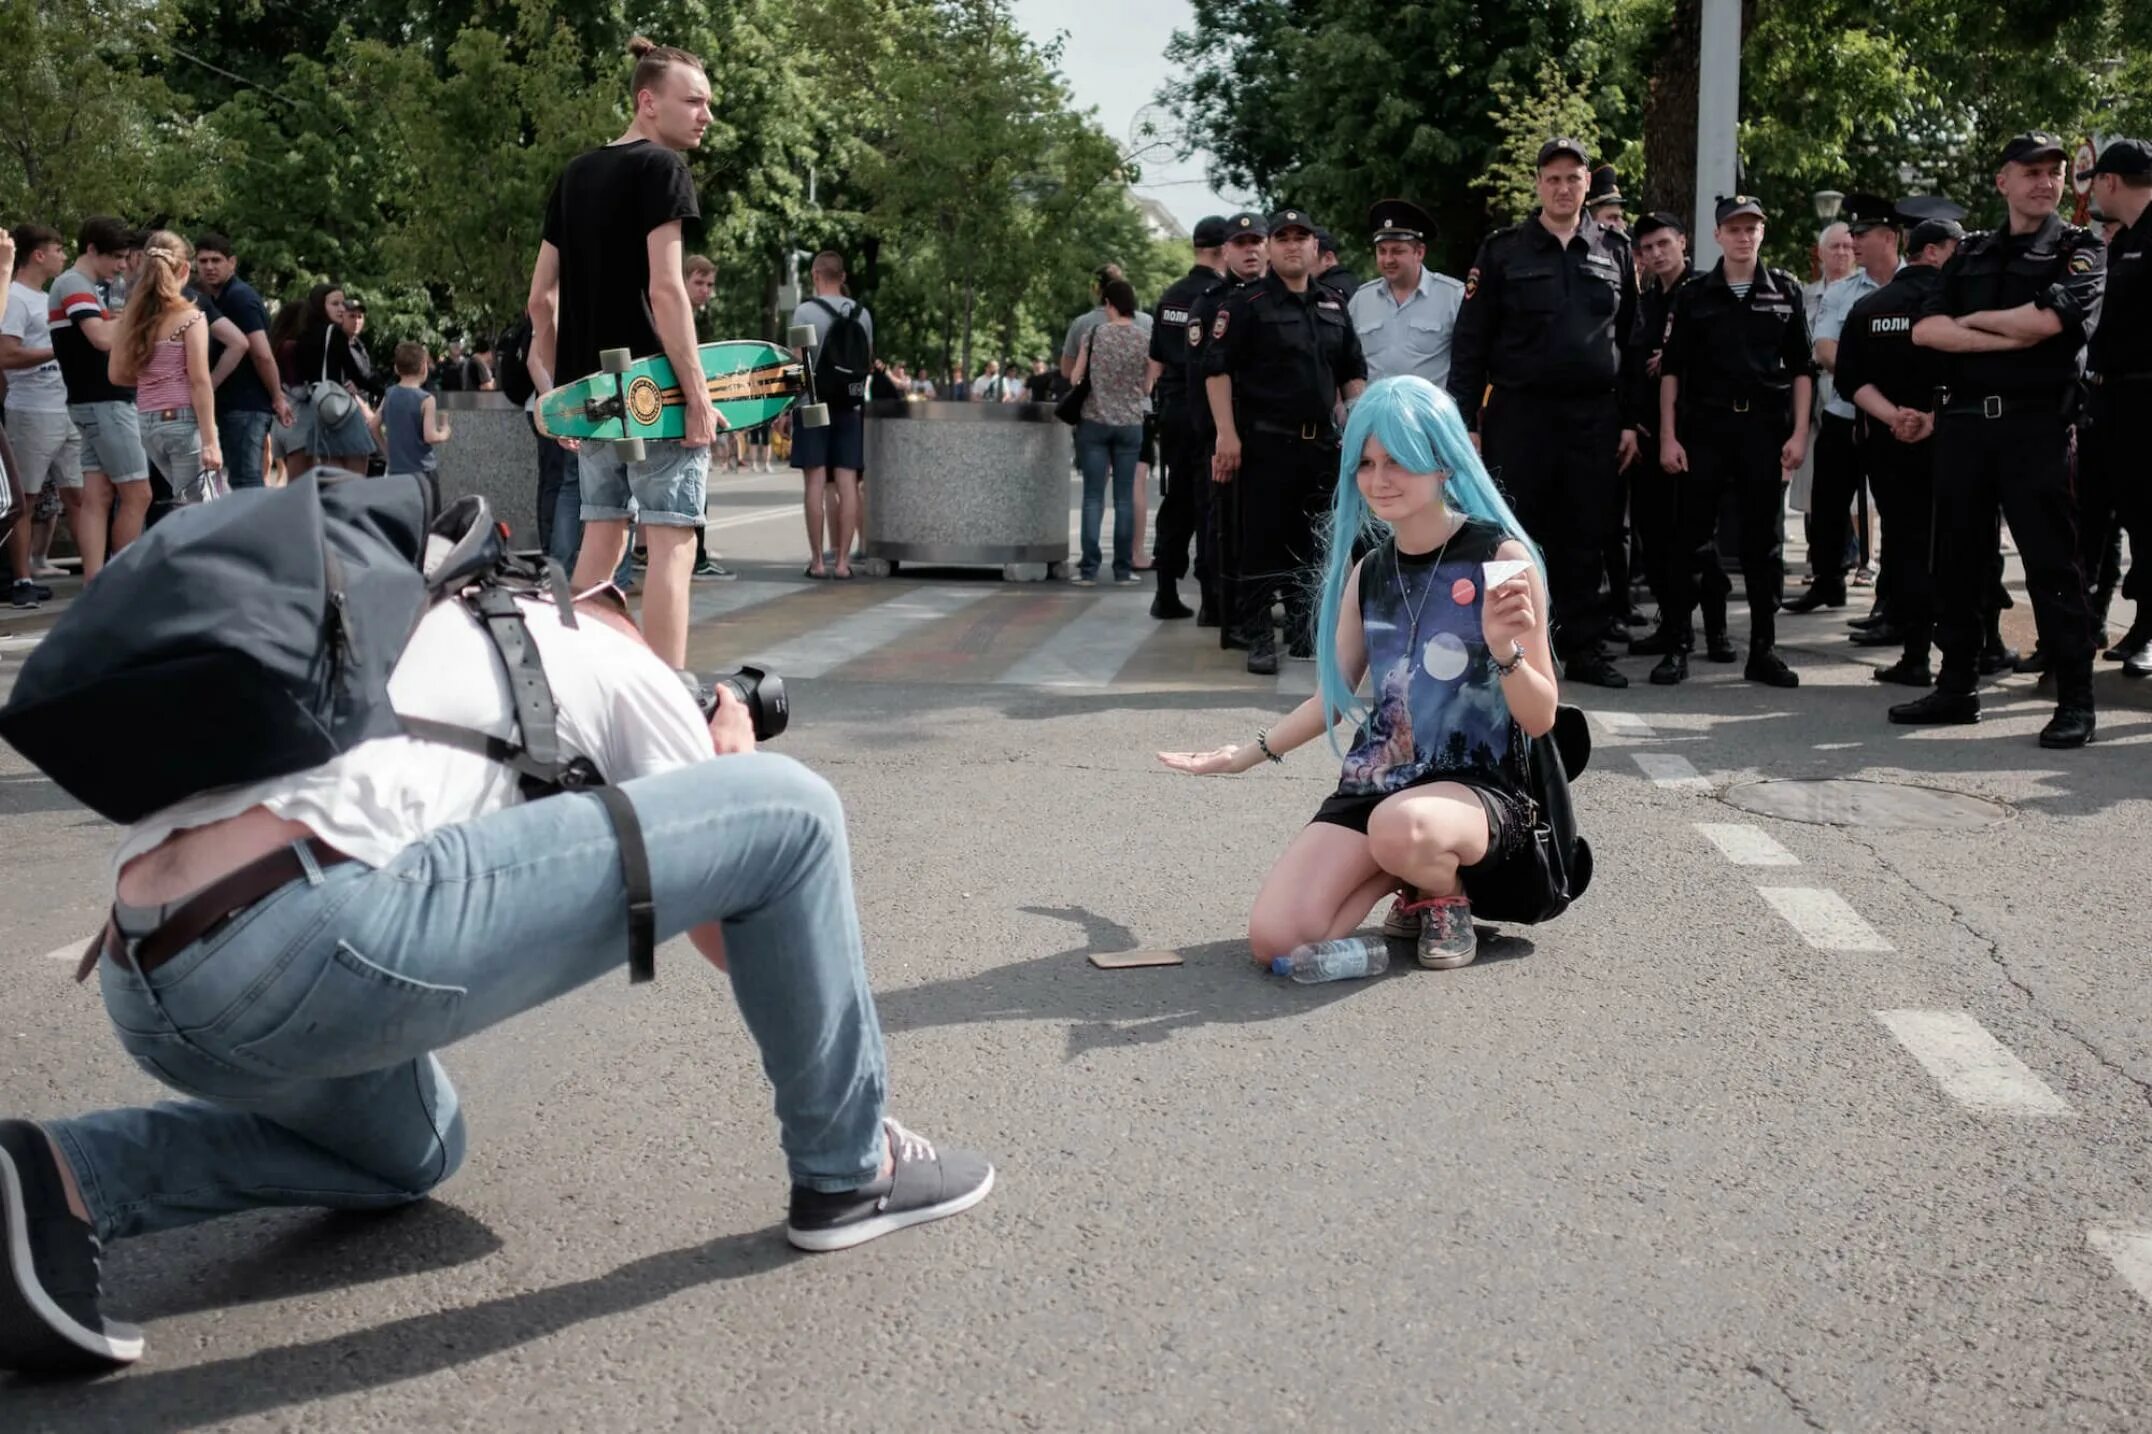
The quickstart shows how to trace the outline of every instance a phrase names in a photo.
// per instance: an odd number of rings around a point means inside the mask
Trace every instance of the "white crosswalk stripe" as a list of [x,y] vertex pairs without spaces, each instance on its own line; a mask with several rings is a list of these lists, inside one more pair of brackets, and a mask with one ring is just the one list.
[[1005,670],[996,680],[999,684],[1055,688],[1108,686],[1127,660],[1157,631],[1143,607],[1121,594],[1102,594],[1072,621],[1044,637],[1036,648]]
[[1648,722],[1635,714],[1624,712],[1596,710],[1591,713],[1592,718],[1610,735],[1645,740],[1652,740],[1658,735]]
[[1674,790],[1709,791],[1710,785],[1688,759],[1678,754],[1635,752],[1630,754],[1642,773],[1657,786]]
[[1863,919],[1844,898],[1834,891],[1816,888],[1760,887],[1758,892],[1792,925],[1810,947],[1824,951],[1891,952],[1894,946]]
[[744,579],[725,583],[707,583],[693,587],[691,598],[691,621],[699,622],[742,611],[801,592],[800,584],[773,581]]
[[1748,824],[1699,822],[1694,824],[1697,830],[1715,845],[1731,863],[1746,866],[1796,866],[1801,863],[1795,855],[1759,828]]
[[2087,1242],[2095,1250],[2106,1256],[2117,1272],[2147,1304],[2152,1304],[2152,1231],[2107,1229],[2095,1227],[2087,1231]]
[[1878,1018],[1954,1100],[1972,1109],[1989,1112],[2069,1116],[2072,1107],[1972,1016],[1964,1011],[1893,1010],[1876,1012]]
[[746,660],[793,678],[815,678],[899,639],[915,629],[948,616],[992,595],[997,589],[983,584],[972,587],[930,587],[901,593],[808,634],[747,654]]

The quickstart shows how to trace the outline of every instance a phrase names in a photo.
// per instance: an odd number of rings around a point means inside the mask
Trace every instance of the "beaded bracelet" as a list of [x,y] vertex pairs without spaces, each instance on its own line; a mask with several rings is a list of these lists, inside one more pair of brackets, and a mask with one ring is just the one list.
[[1267,742],[1267,728],[1258,730],[1257,739],[1257,744],[1262,753],[1271,763],[1282,764],[1282,758],[1270,749]]

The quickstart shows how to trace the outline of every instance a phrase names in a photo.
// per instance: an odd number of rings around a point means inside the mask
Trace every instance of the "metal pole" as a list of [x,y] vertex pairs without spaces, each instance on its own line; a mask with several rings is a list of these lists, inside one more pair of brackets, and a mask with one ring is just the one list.
[[1716,198],[1734,194],[1738,186],[1737,136],[1740,76],[1740,0],[1701,0],[1695,214],[1693,253],[1699,269],[1711,266],[1720,256],[1714,235]]

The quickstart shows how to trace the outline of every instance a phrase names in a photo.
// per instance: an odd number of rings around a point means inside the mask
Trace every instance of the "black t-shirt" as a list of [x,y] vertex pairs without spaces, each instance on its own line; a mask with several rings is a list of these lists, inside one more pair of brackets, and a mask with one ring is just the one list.
[[649,300],[648,233],[670,222],[700,218],[693,179],[682,156],[645,139],[590,150],[568,163],[548,202],[543,237],[559,251],[558,331],[553,381],[558,386],[597,372],[599,351],[622,346],[639,358],[661,351]]
[[1045,372],[1031,374],[1024,380],[1029,400],[1035,402],[1045,402],[1054,400],[1059,375],[1057,371],[1050,370]]
[[[270,412],[273,406],[250,357],[244,355],[238,365],[217,389],[216,398],[218,412]],[[215,300],[219,310],[247,336],[267,330],[269,321],[265,305],[255,290],[243,281],[234,278],[226,284]],[[223,356],[224,346],[212,341],[210,359],[212,370]]]

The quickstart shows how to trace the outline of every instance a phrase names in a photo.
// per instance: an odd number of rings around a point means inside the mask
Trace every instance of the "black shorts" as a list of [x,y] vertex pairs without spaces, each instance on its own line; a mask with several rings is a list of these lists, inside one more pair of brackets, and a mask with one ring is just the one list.
[[[1487,815],[1489,842],[1487,852],[1476,866],[1489,867],[1512,854],[1523,842],[1532,825],[1532,814],[1525,800],[1505,790],[1445,776],[1433,776],[1399,789],[1405,791],[1439,782],[1454,782],[1465,787],[1478,797]],[[1325,798],[1310,822],[1332,824],[1366,835],[1371,811],[1394,793],[1357,794],[1338,791]]]

